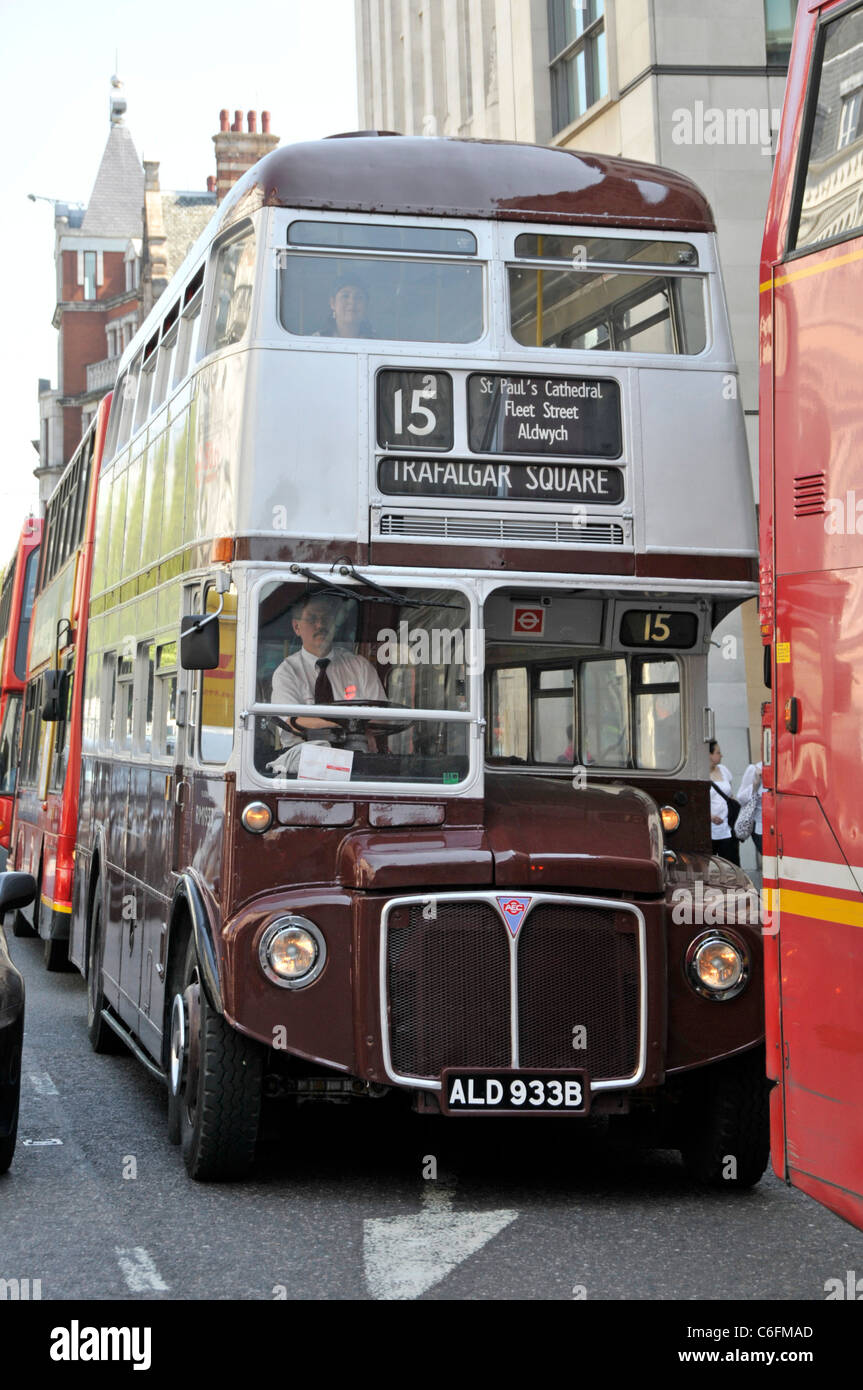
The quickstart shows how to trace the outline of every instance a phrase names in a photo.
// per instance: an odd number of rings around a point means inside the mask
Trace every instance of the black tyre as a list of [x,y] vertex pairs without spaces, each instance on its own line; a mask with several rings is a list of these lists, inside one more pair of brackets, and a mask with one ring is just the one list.
[[205,1182],[246,1178],[254,1163],[261,1111],[265,1048],[233,1029],[208,1003],[201,979],[194,939],[189,939],[180,989],[172,1000],[169,1066],[169,1137],[179,1137],[187,1170],[192,1178]]
[[46,970],[51,973],[56,972],[68,972],[71,968],[68,953],[69,944],[68,939],[58,939],[44,938],[44,962]]
[[32,938],[38,934],[38,914],[41,891],[41,864],[37,887],[36,897],[32,906],[33,925],[32,927],[20,910],[12,911],[12,927],[13,935],[17,938]]
[[118,1054],[125,1050],[121,1039],[104,1020],[102,1012],[106,1005],[102,987],[102,967],[104,952],[102,901],[100,885],[97,884],[93,907],[88,956],[87,987],[87,1030],[93,1052],[104,1055]]
[[18,1115],[16,1111],[11,1128],[5,1136],[0,1135],[0,1174],[5,1173],[10,1167],[15,1150],[16,1144],[18,1120]]
[[5,1173],[11,1164],[16,1144],[20,1095],[20,1072],[23,1025],[22,1021],[14,1026],[13,1036],[3,1041],[9,1045],[5,1048],[5,1056],[0,1058],[0,1122],[0,1174]]
[[12,928],[13,935],[17,938],[21,938],[34,937],[37,933],[20,911],[15,911],[13,915]]
[[61,973],[72,969],[68,954],[68,939],[53,939],[45,933],[51,929],[51,912],[42,905],[42,871],[41,866],[36,896],[33,907],[33,914],[35,933],[43,939],[43,956],[45,968],[49,973]]
[[692,1080],[692,1089],[680,1135],[680,1150],[689,1175],[698,1183],[722,1189],[744,1189],[755,1185],[764,1173],[769,1157],[769,1083],[765,1074],[765,1059],[763,1049],[756,1050],[712,1067]]

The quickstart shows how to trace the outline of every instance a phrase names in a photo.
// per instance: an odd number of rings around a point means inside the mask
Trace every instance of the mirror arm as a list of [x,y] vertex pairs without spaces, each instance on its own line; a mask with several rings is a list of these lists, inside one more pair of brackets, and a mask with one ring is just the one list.
[[219,593],[219,607],[212,613],[202,616],[201,619],[191,625],[186,631],[186,633],[199,631],[202,627],[216,619],[220,616],[224,608],[224,594]]

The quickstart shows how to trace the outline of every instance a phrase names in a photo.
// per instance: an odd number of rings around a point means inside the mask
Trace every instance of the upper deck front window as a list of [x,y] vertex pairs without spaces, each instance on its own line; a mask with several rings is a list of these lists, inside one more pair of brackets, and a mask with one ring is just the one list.
[[[476,341],[483,334],[483,273],[481,265],[455,258],[476,255],[474,234],[460,229],[389,227],[377,224],[294,223],[289,230],[289,249],[281,262],[279,308],[282,326],[290,333],[303,336],[398,341],[464,343]],[[331,248],[324,255],[300,249],[300,245]],[[337,249],[353,250],[354,254],[337,254]]]
[[526,234],[516,237],[515,252],[522,262],[508,266],[511,332],[518,343],[532,347],[687,355],[703,352],[707,341],[703,277],[692,270],[698,264],[696,251],[690,244],[633,239]]

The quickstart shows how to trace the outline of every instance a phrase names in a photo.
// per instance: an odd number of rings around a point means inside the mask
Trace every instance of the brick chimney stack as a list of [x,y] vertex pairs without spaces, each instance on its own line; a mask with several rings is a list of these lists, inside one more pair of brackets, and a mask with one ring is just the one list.
[[243,112],[236,109],[232,125],[229,111],[225,108],[220,113],[220,130],[213,138],[216,158],[216,186],[217,200],[219,204],[236,181],[279,143],[279,137],[270,133],[270,112],[261,112],[261,129],[259,133],[257,111],[247,112],[247,130],[243,130]]

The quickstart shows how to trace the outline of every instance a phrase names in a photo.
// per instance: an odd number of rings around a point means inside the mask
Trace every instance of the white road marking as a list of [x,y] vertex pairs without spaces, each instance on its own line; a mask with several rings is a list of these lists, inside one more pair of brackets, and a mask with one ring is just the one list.
[[30,1139],[25,1138],[20,1141],[23,1146],[29,1146],[34,1147],[63,1145],[63,1140],[59,1138],[50,1138],[42,1140]]
[[452,1191],[437,1183],[428,1181],[422,1193],[422,1209],[417,1215],[364,1220],[364,1259],[366,1283],[373,1298],[380,1300],[408,1300],[417,1298],[442,1280],[515,1220],[519,1214],[516,1210],[507,1209],[485,1212],[454,1212]]
[[59,1092],[50,1075],[46,1072],[40,1073],[32,1073],[28,1074],[28,1079],[31,1086],[37,1095],[42,1096],[58,1096]]
[[149,1253],[143,1247],[123,1248],[116,1247],[116,1251],[121,1271],[130,1291],[137,1293],[168,1290],[169,1286],[160,1276]]

